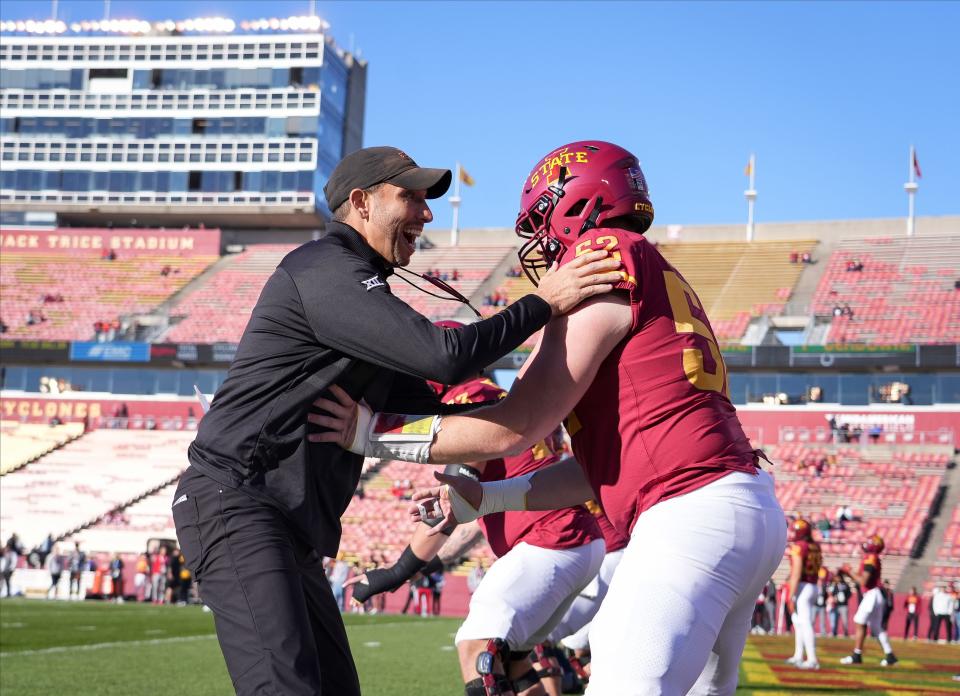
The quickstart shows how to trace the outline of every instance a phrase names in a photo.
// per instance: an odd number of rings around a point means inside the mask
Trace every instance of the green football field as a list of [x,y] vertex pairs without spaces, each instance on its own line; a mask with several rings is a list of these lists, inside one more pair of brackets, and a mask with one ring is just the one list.
[[[0,604],[0,693],[21,696],[120,694],[124,696],[153,696],[160,693],[195,695],[231,694],[231,687],[214,635],[211,615],[195,607],[159,607],[129,604],[120,606],[89,602],[79,603],[3,600]],[[959,693],[960,683],[950,681],[953,674],[960,673],[960,647],[919,643],[894,643],[901,662],[892,669],[880,668],[878,646],[870,644],[863,667],[841,668],[837,662],[850,648],[849,640],[822,640],[819,644],[823,669],[815,673],[798,671],[782,663],[792,651],[792,638],[751,637],[742,663],[740,694],[920,694]],[[427,696],[462,693],[452,641],[458,620],[392,616],[349,616],[345,617],[365,696]]]

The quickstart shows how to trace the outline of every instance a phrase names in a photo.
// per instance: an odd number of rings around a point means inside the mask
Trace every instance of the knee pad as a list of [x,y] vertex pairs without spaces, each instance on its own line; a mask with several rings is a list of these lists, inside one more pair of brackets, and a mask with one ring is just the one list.
[[[495,696],[511,692],[511,684],[505,673],[507,668],[510,651],[507,642],[499,638],[487,640],[484,650],[477,656],[476,667],[479,677],[465,684],[465,696]],[[501,659],[504,669],[504,674],[497,674],[493,672],[497,656]]]

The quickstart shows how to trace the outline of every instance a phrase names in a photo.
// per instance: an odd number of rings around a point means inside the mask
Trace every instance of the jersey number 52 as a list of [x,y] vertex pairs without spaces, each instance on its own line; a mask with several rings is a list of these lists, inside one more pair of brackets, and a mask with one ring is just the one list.
[[710,327],[692,314],[691,305],[702,311],[702,305],[692,288],[675,271],[664,271],[664,281],[675,324],[675,328],[678,334],[696,334],[706,339],[708,348],[715,364],[715,372],[710,372],[705,368],[702,350],[694,348],[684,348],[682,358],[684,371],[689,382],[698,389],[718,392],[728,396],[727,383],[727,371],[715,337]]

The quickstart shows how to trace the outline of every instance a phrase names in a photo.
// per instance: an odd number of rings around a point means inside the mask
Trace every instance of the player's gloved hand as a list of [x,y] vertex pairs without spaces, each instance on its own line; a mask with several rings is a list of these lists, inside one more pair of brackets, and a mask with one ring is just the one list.
[[352,598],[361,603],[373,596],[380,593],[394,591],[419,572],[433,572],[442,566],[436,558],[427,563],[416,556],[409,545],[404,550],[400,558],[394,565],[380,569],[372,569],[361,575],[351,578],[344,583],[344,587],[355,585]]
[[548,303],[554,316],[565,314],[589,297],[611,291],[614,284],[622,279],[622,275],[617,269],[621,268],[621,262],[610,256],[606,250],[600,249],[580,256],[560,268],[555,264],[541,279],[535,294]]
[[362,604],[375,595],[384,592],[393,590],[400,586],[392,587],[387,569],[373,569],[361,575],[353,577],[348,580],[344,583],[344,587],[353,586],[352,599]]

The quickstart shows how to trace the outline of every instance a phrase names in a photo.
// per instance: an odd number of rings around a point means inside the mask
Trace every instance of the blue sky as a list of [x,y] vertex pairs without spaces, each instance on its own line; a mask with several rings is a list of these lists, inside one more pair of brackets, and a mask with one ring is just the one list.
[[[601,2],[319,2],[315,5],[341,47],[356,47],[369,62],[365,145],[400,145],[423,166],[450,166],[459,159],[477,182],[463,191],[462,226],[510,226],[515,218],[521,182],[536,160],[555,146],[581,138],[609,139],[634,151],[642,161],[660,223],[726,223],[746,220],[744,167],[751,152],[757,152],[757,222],[904,216],[909,145],[915,143],[923,175],[916,204],[918,215],[960,214],[960,40],[960,2],[662,3]],[[307,1],[113,0],[111,17],[157,19],[226,15],[238,20],[308,13]],[[5,0],[0,7],[2,19],[36,18],[49,13],[50,2]],[[60,0],[59,17],[66,20],[100,18],[103,2]],[[450,226],[450,206],[437,201],[435,226]]]

